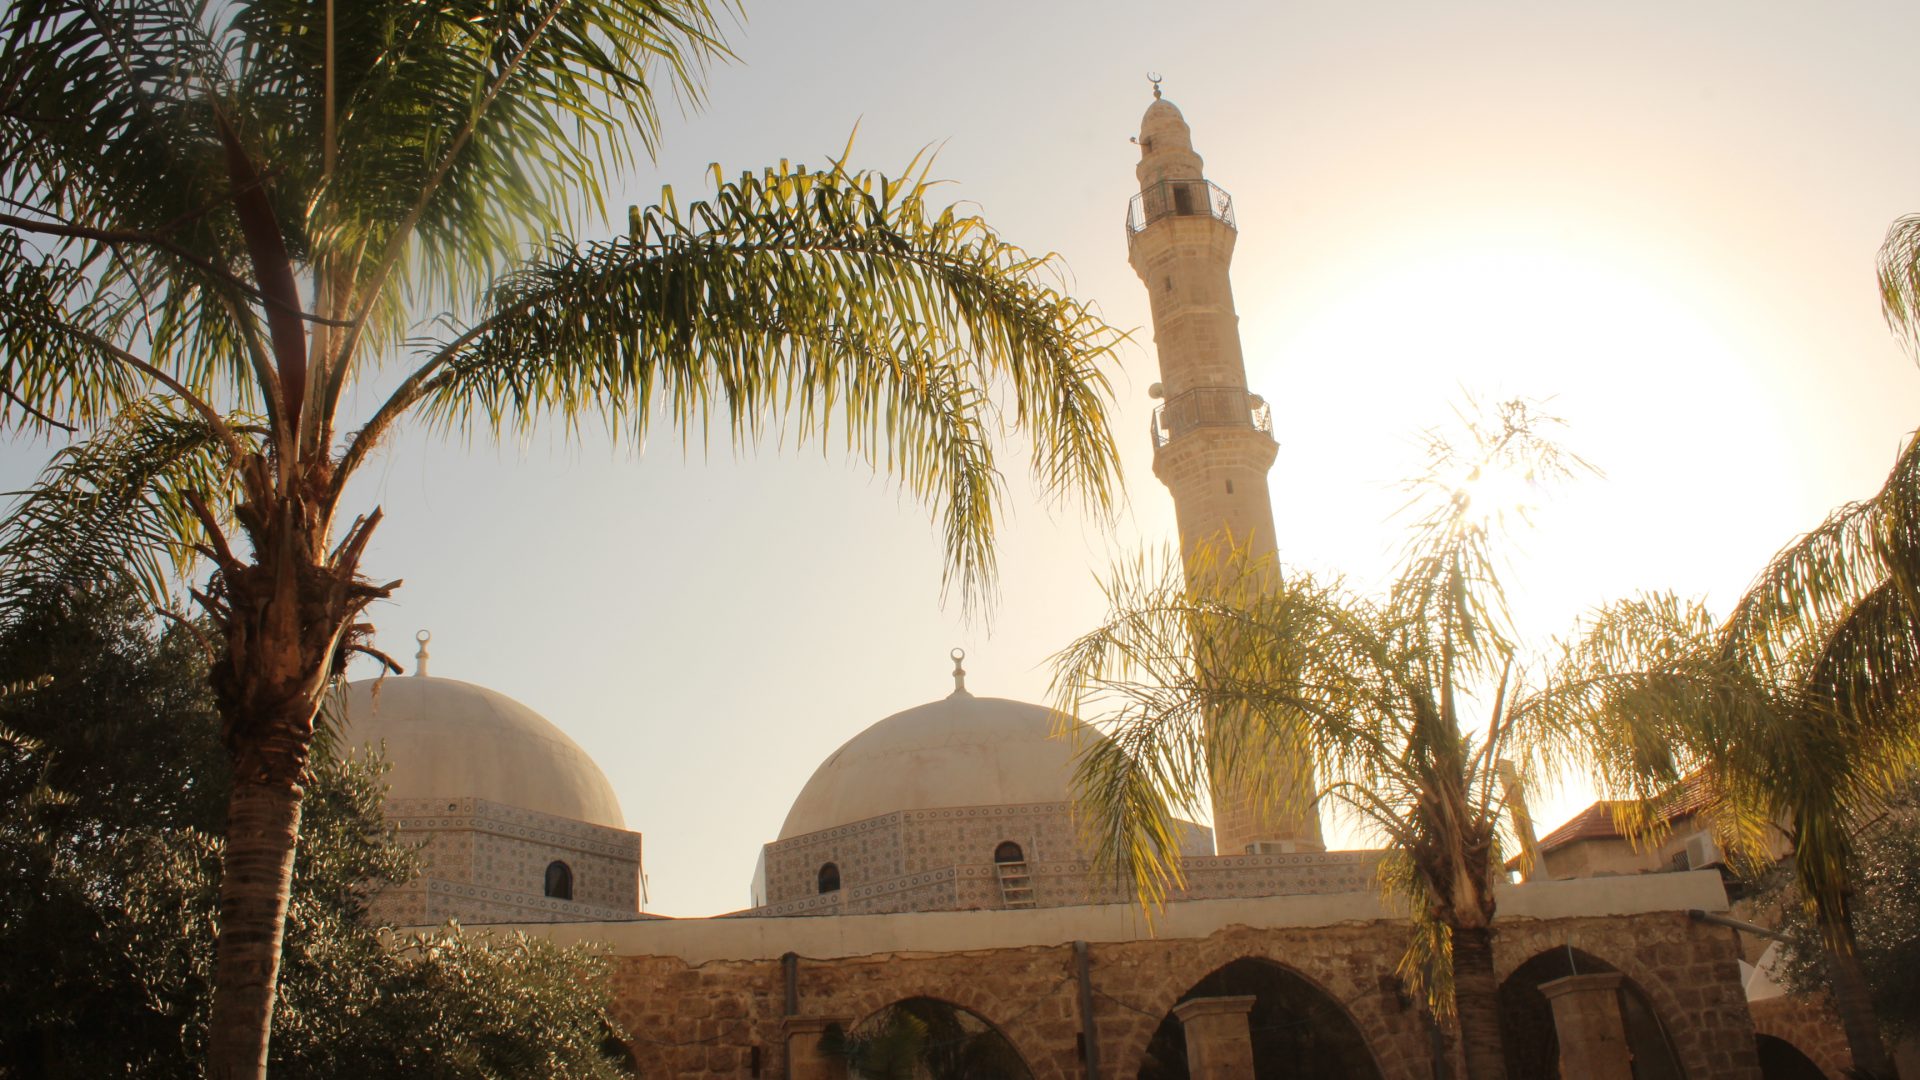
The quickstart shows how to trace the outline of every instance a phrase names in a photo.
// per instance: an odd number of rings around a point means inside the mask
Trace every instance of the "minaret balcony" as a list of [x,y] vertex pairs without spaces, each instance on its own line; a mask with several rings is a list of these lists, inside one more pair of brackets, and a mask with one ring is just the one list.
[[1130,200],[1127,218],[1127,232],[1130,245],[1136,235],[1160,220],[1171,217],[1210,217],[1237,231],[1231,198],[1223,189],[1204,179],[1169,179],[1147,187]]
[[1167,401],[1152,411],[1151,432],[1156,450],[1198,428],[1248,428],[1273,438],[1271,407],[1264,399],[1243,389],[1231,387],[1195,387]]

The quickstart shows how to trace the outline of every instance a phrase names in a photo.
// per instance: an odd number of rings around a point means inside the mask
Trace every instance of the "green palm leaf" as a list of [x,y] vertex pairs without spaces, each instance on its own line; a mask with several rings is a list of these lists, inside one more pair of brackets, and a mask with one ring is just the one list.
[[[224,439],[200,416],[161,399],[134,402],[91,440],[62,449],[31,488],[20,494],[0,525],[0,614],[51,589],[125,583],[133,586],[157,606],[164,606],[178,584],[192,572],[208,539],[191,499],[224,506],[232,499]],[[245,431],[249,417],[235,417],[230,424]]]
[[[550,417],[572,426],[588,415],[637,440],[662,421],[687,434],[721,425],[736,445],[760,439],[776,424],[797,443],[838,435],[847,448],[898,476],[916,498],[938,505],[949,552],[949,579],[971,603],[993,580],[992,535],[1001,488],[992,445],[1009,427],[1033,439],[1036,477],[1053,494],[1079,493],[1104,509],[1117,491],[1118,465],[1104,411],[1111,391],[1101,365],[1117,338],[1084,308],[1041,282],[1047,263],[1003,242],[979,219],[928,208],[929,182],[849,172],[838,167],[819,173],[785,167],[720,185],[714,197],[680,211],[672,202],[635,215],[629,237],[560,250],[506,278],[491,292],[481,323],[428,358],[346,452],[346,472],[402,412],[419,402],[434,421],[450,427],[522,428]],[[980,388],[1005,385],[1004,407]]]

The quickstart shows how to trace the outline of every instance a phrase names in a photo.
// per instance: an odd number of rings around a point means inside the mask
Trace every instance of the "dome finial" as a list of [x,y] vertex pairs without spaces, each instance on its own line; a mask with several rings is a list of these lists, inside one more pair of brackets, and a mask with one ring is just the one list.
[[1153,85],[1153,97],[1157,100],[1161,99],[1162,95],[1161,87],[1162,77],[1158,72],[1148,72],[1147,77]]
[[423,629],[417,632],[416,637],[419,647],[415,655],[416,664],[415,677],[425,677],[428,672],[429,653],[427,647],[432,635],[428,631]]
[[954,662],[953,674],[955,685],[954,695],[968,695],[965,685],[965,678],[966,674],[962,663],[966,655],[963,649],[955,648],[950,652],[950,657]]

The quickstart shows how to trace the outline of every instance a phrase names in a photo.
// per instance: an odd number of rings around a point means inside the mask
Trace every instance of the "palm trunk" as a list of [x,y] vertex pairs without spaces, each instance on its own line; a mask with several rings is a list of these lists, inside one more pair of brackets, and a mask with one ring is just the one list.
[[265,1076],[282,936],[289,895],[304,792],[300,785],[255,777],[236,776],[230,800],[219,904],[220,920],[209,1031],[208,1066],[212,1080],[260,1080]]
[[1844,948],[1826,947],[1831,992],[1853,1060],[1854,1069],[1875,1080],[1898,1080],[1898,1073],[1884,1042],[1852,931],[1851,920],[1848,916],[1840,930],[1843,937]]
[[378,510],[356,521],[338,547],[327,552],[331,508],[325,497],[330,470],[324,457],[294,470],[293,491],[280,490],[271,460],[255,454],[240,462],[251,498],[235,509],[256,558],[247,563],[234,556],[212,514],[195,502],[218,566],[207,593],[196,594],[227,640],[225,654],[210,672],[233,772],[219,903],[219,925],[207,1051],[208,1075],[215,1080],[265,1080],[278,970],[315,720],[328,683],[368,628],[352,621],[371,601],[389,596],[399,582],[377,587],[357,578],[358,560],[381,515]]
[[1506,1080],[1505,1061],[1500,1029],[1499,1008],[1490,929],[1486,927],[1452,927],[1451,931],[1454,996],[1464,1054],[1466,1080]]

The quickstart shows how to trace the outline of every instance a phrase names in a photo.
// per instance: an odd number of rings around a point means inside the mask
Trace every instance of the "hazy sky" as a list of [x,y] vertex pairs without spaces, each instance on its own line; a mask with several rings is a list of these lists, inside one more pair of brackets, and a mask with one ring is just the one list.
[[[1920,377],[1878,316],[1872,257],[1889,222],[1920,204],[1920,71],[1910,61],[1920,10],[1897,4],[1248,3],[977,3],[753,3],[731,37],[739,61],[713,70],[705,109],[669,122],[661,160],[624,179],[614,205],[702,193],[710,161],[732,172],[785,158],[820,163],[858,126],[855,161],[894,172],[930,144],[951,199],[974,203],[1014,243],[1062,254],[1072,290],[1136,336],[1115,376],[1130,503],[1112,527],[1036,503],[1016,476],[993,624],[970,626],[939,600],[940,541],[926,514],[864,468],[815,451],[683,453],[671,436],[635,452],[541,435],[526,446],[456,445],[412,431],[367,471],[355,494],[388,510],[366,570],[407,584],[375,617],[387,649],[410,656],[416,628],[433,631],[434,673],[491,685],[550,717],[598,759],[644,841],[652,911],[690,916],[744,907],[754,858],[819,760],[880,717],[947,693],[948,649],[965,647],[975,693],[1042,700],[1047,656],[1101,615],[1094,577],[1116,556],[1172,540],[1171,503],[1151,473],[1146,386],[1157,378],[1144,293],[1127,264],[1122,225],[1151,68],[1189,120],[1209,177],[1232,193],[1241,231],[1233,276],[1252,388],[1273,403],[1281,452],[1271,478],[1283,560],[1372,587],[1388,573],[1401,536],[1394,482],[1418,465],[1417,430],[1445,421],[1461,394],[1551,396],[1573,447],[1604,469],[1543,514],[1509,580],[1524,632],[1543,645],[1589,606],[1643,587],[1705,594],[1722,610],[1771,553],[1842,501],[1873,492],[1920,413]],[[1576,784],[1536,809],[1552,825],[1589,798]],[[46,448],[7,446],[5,476],[26,478]]]

